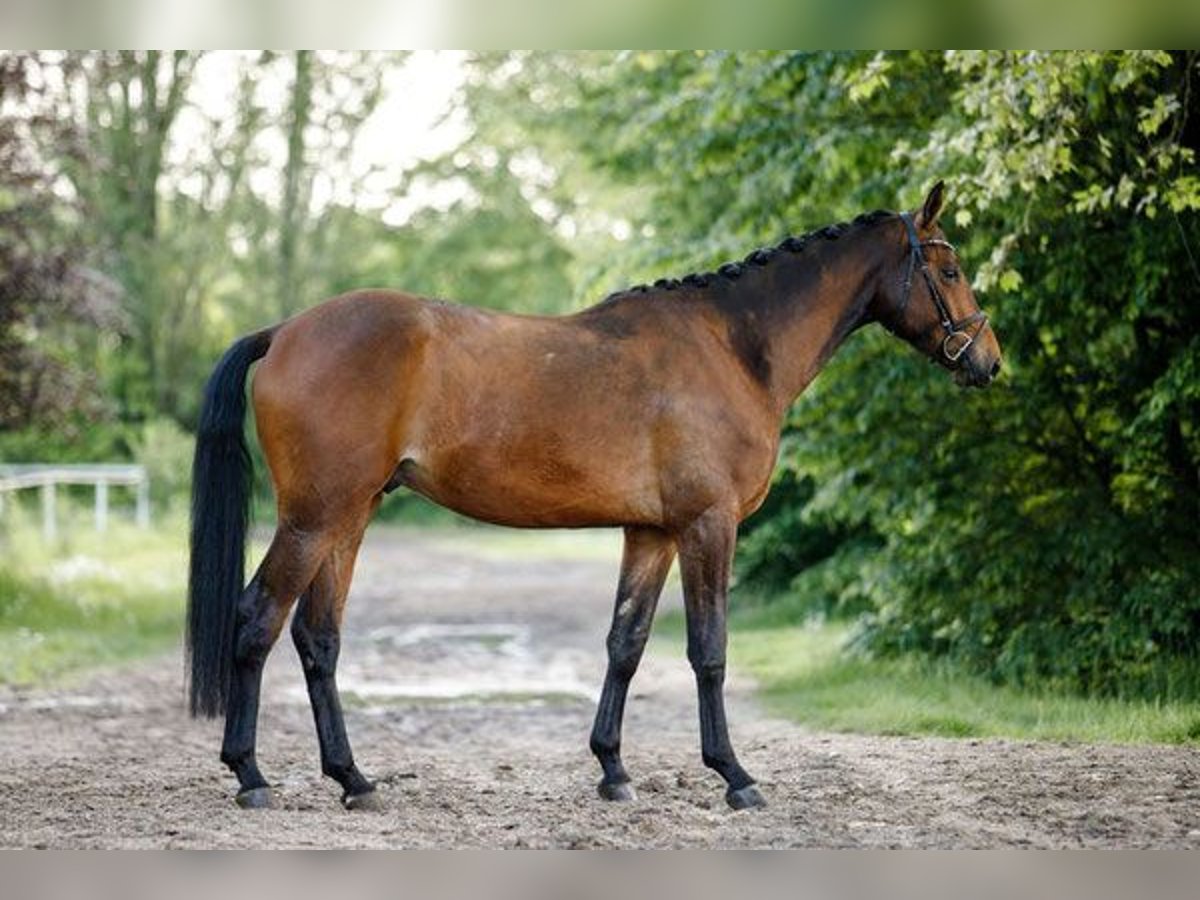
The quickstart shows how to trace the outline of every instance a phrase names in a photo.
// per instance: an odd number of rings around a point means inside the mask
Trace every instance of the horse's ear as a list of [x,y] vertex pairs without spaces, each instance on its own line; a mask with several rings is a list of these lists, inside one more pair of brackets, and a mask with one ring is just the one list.
[[945,190],[944,180],[938,180],[928,193],[922,208],[916,219],[916,226],[926,229],[933,228],[936,224],[943,207]]

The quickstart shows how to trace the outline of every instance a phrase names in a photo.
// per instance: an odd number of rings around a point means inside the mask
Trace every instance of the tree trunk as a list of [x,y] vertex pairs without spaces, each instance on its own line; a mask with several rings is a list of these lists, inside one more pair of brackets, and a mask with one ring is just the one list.
[[312,106],[312,66],[311,51],[297,51],[295,55],[295,73],[293,82],[287,138],[288,153],[285,171],[279,245],[278,305],[281,319],[290,315],[300,307],[297,250],[307,210],[307,199],[305,187],[305,130],[308,124]]

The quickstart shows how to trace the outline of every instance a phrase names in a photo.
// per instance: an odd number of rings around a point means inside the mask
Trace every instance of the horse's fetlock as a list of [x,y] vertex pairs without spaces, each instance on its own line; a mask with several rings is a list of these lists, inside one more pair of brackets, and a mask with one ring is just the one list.
[[724,770],[728,765],[729,761],[726,756],[708,752],[702,750],[702,761],[705,766],[720,772]]
[[249,751],[243,750],[233,751],[222,749],[220,756],[220,761],[227,767],[237,773],[242,766],[249,760],[253,758],[253,753]]
[[323,762],[322,767],[323,774],[340,782],[348,777],[354,764]]
[[601,757],[610,757],[619,755],[620,747],[620,742],[619,738],[610,738],[593,735],[589,742],[589,747],[594,756]]

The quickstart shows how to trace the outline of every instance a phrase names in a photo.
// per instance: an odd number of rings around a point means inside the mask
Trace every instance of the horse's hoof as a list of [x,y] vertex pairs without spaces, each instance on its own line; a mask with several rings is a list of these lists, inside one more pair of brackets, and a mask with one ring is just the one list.
[[726,794],[726,800],[729,806],[735,810],[762,808],[767,805],[765,800],[755,784],[750,784],[738,789],[729,789]]
[[611,782],[601,781],[598,785],[598,792],[600,797],[607,801],[623,802],[634,801],[638,798],[630,782]]
[[344,796],[342,802],[345,809],[352,811],[378,812],[383,810],[383,803],[377,791],[373,789],[372,790],[356,794],[348,794]]
[[272,789],[268,785],[244,790],[238,793],[235,798],[237,805],[243,809],[269,809],[277,807]]

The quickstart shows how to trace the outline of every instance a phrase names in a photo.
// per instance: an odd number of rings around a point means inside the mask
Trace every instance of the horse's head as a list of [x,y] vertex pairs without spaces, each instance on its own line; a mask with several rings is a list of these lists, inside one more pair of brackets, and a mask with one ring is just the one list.
[[945,238],[937,222],[944,202],[944,183],[939,181],[929,193],[921,209],[912,213],[902,213],[901,243],[895,248],[894,265],[889,262],[874,307],[875,318],[889,330],[952,372],[959,385],[982,387],[988,385],[1000,371],[1001,349],[985,314],[980,310],[968,279],[961,270],[955,249]]

